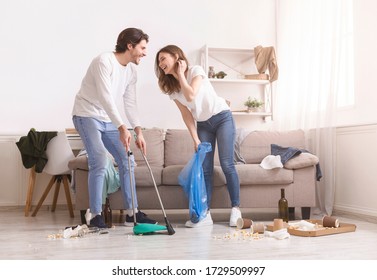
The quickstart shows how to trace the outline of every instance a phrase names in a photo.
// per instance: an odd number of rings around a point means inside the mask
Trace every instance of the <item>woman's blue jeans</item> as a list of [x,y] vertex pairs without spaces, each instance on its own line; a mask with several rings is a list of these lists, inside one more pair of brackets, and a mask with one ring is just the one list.
[[[103,191],[107,162],[108,158],[107,151],[112,155],[118,166],[119,175],[121,187],[125,204],[125,209],[132,209],[132,203],[129,172],[128,159],[127,151],[120,140],[118,129],[111,122],[105,122],[89,117],[85,117],[73,116],[73,122],[76,129],[80,135],[88,155],[88,166],[89,170],[88,181],[89,200],[91,213],[97,214],[102,212]],[[131,155],[131,171],[133,182],[135,182],[134,173],[134,157]],[[137,201],[136,192],[135,190],[134,195],[135,208],[137,208]]]
[[232,207],[239,206],[240,204],[240,186],[238,174],[235,168],[234,157],[234,148],[236,132],[236,128],[231,111],[223,111],[202,122],[197,122],[197,128],[198,136],[201,142],[209,142],[212,146],[212,151],[206,154],[203,164],[203,170],[207,192],[208,210],[210,207],[213,184],[214,157],[216,145],[217,140],[218,148],[219,160],[224,174],[226,178],[227,186],[230,197]]

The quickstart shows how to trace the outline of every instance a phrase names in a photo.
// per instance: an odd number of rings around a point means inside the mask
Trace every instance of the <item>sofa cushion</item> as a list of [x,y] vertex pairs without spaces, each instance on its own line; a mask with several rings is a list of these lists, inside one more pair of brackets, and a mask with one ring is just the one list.
[[289,170],[284,168],[277,168],[269,170],[264,169],[258,164],[239,164],[241,165],[236,165],[236,169],[239,175],[240,185],[265,185],[284,184],[288,184],[293,183],[293,170]]
[[[154,187],[153,179],[152,178],[149,170],[147,166],[138,166],[135,170],[135,178],[136,186],[139,187]],[[162,173],[163,167],[151,167],[153,176],[155,180],[155,182],[157,186],[161,185],[162,181]]]
[[241,143],[240,148],[240,153],[247,163],[260,163],[266,156],[271,154],[271,144],[276,144],[282,146],[289,147],[293,147],[301,149],[305,149],[305,136],[303,130],[293,130],[284,132],[274,131],[256,131],[249,133]]
[[297,169],[304,168],[310,166],[316,165],[319,161],[318,157],[312,154],[308,153],[304,152],[306,153],[302,153],[297,156],[290,159],[285,163],[284,167],[288,169]]
[[195,153],[194,146],[190,133],[187,129],[167,129],[165,137],[165,166],[178,165],[186,165]]
[[84,170],[88,170],[88,160],[86,155],[80,155],[82,156],[78,156],[73,159],[69,161],[68,166],[70,170],[74,170],[79,169]]
[[[162,172],[162,184],[165,185],[175,186],[179,185],[178,178],[179,174],[182,170],[184,167],[184,165],[175,165],[173,166],[169,166],[164,168]],[[214,180],[213,184],[215,187],[224,185],[226,183],[225,176],[219,166],[215,166],[214,169]]]
[[[155,166],[164,167],[164,130],[157,128],[147,129],[143,130],[143,135],[146,142],[147,153],[146,157],[150,165],[151,166]],[[140,151],[136,146],[135,141],[131,141],[131,149],[133,152],[136,162],[138,166],[147,166]]]
[[162,174],[162,184],[165,185],[175,185],[175,186],[179,185],[178,182],[178,178],[179,174],[182,170],[184,167],[184,165],[174,165],[172,166],[168,166],[163,169]]
[[[150,165],[150,166],[163,167],[164,165],[164,129],[153,128],[143,130],[143,135],[147,145],[147,153],[146,157]],[[68,166],[71,170],[80,169],[84,170],[88,170],[88,160],[86,155],[81,155],[83,156],[78,156],[69,162]],[[139,166],[146,166],[146,164],[139,149],[136,146],[135,142],[131,140],[131,149],[133,152],[136,163]]]

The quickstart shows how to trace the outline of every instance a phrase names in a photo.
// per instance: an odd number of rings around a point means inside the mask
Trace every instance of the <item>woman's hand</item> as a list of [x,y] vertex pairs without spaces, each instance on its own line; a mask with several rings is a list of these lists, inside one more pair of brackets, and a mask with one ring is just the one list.
[[177,63],[177,71],[176,69],[178,76],[184,76],[184,74],[187,68],[187,65],[185,60],[178,59],[176,63]]
[[194,140],[194,148],[196,152],[198,151],[198,147],[201,142],[198,138],[197,140]]

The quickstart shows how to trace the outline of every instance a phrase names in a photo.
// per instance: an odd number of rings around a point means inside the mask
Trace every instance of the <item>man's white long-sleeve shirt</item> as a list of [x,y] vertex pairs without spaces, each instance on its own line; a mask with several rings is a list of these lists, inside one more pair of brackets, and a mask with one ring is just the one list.
[[136,87],[137,75],[135,64],[129,62],[127,66],[120,65],[113,52],[105,52],[93,59],[82,81],[81,87],[75,99],[72,115],[84,117],[91,117],[106,122],[112,122],[117,128],[124,123],[115,102],[119,96],[122,96],[125,113],[132,127],[140,126],[140,122],[137,107]]

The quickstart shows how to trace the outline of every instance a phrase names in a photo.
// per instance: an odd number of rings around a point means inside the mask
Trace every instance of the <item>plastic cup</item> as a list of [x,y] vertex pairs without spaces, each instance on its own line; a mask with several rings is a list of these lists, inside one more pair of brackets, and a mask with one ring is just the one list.
[[339,227],[339,222],[337,218],[329,216],[324,216],[322,220],[322,225],[325,227],[335,227],[335,228]]
[[284,227],[283,220],[281,219],[274,219],[273,227],[273,231],[276,231],[282,229]]
[[244,218],[238,218],[238,219],[236,223],[237,228],[239,229],[243,229],[250,228],[253,223],[254,222],[250,219]]
[[258,222],[260,223],[253,223],[251,227],[252,234],[253,233],[264,233],[265,229],[264,223]]

